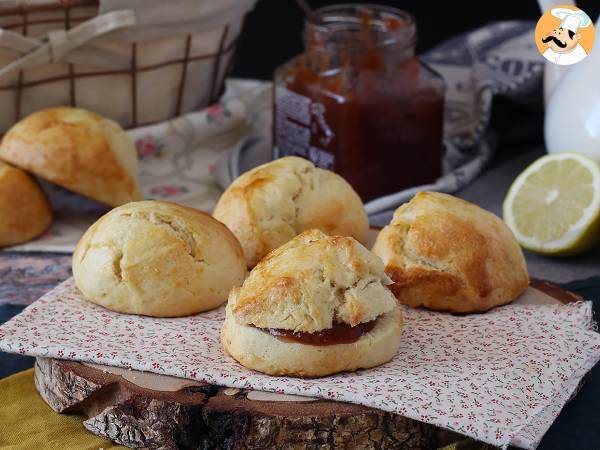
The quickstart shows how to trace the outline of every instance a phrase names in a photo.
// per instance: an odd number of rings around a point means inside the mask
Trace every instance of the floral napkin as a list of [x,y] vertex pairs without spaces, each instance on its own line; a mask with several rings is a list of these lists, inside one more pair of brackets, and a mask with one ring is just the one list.
[[[405,324],[401,349],[393,360],[377,368],[316,379],[272,377],[243,368],[225,353],[220,345],[219,334],[224,315],[224,308],[189,317],[164,319],[119,314],[85,301],[75,286],[73,280],[69,279],[0,327],[0,350],[28,355],[85,361],[199,380],[226,386],[317,397],[366,405],[453,430],[501,447],[511,444],[533,449],[579,384],[583,376],[600,359],[600,335],[594,331],[590,301],[565,305],[519,303],[495,309],[485,314],[458,316],[408,308],[404,308]],[[524,297],[548,297],[531,287]]]

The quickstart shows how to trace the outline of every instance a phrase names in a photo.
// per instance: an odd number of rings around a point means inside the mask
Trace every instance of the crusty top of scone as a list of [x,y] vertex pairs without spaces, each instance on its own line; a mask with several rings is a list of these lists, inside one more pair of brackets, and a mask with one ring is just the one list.
[[169,202],[149,200],[129,203],[110,211],[89,228],[79,242],[73,256],[73,272],[77,286],[87,298],[108,308],[122,312],[163,317],[180,316],[197,312],[196,302],[200,301],[206,304],[219,304],[224,301],[233,283],[240,285],[246,273],[242,249],[233,234],[222,224],[209,215],[195,209]]
[[333,172],[316,167],[310,161],[297,157],[284,157],[250,170],[236,179],[220,198],[213,213],[214,217],[226,224],[239,239],[244,251],[249,267],[253,267],[267,253],[288,241],[304,230],[315,228],[332,235],[352,236],[361,242],[365,241],[368,230],[368,219],[360,198],[343,178]]
[[392,283],[385,273],[381,259],[371,253],[353,238],[327,235],[317,230],[310,230],[301,234],[269,254],[253,269],[241,288],[234,288],[229,295],[229,307],[237,322],[263,328],[276,328],[307,332],[314,332],[332,327],[334,321],[347,323],[353,326],[376,319],[380,315],[393,310],[397,303],[391,291],[386,286]]
[[138,159],[134,143],[116,122],[84,109],[68,107],[57,107],[37,111],[16,123],[4,136],[0,148],[0,158],[28,172],[68,189],[112,206],[117,206],[142,198],[137,180]]
[[[483,311],[517,297],[529,284],[526,264],[521,250],[510,230],[499,217],[473,204],[450,195],[432,192],[420,192],[409,202],[397,209],[390,224],[381,231],[373,248],[373,252],[382,258],[386,266],[386,271],[396,283],[393,289],[402,303],[458,312]],[[411,291],[415,286],[432,285],[427,291]]]

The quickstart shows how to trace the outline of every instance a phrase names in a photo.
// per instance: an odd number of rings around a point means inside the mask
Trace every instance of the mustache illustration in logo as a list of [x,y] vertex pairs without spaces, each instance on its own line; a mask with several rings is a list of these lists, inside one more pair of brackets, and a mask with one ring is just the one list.
[[559,47],[561,48],[565,48],[567,44],[561,41],[557,38],[554,36],[549,36],[545,38],[542,38],[542,42],[545,43],[552,41]]

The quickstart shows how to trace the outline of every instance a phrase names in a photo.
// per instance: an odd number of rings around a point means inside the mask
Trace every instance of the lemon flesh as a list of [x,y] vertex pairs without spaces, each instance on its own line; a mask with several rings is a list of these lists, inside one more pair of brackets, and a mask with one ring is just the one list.
[[543,254],[570,255],[582,252],[594,245],[600,235],[600,165],[594,161],[577,153],[563,152],[541,157],[524,170],[515,180],[509,190],[503,205],[503,215],[505,221],[523,248]]

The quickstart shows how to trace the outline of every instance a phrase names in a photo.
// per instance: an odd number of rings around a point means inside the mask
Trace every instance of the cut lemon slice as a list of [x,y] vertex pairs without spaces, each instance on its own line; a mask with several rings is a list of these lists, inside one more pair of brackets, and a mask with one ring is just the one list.
[[595,243],[600,234],[600,165],[594,161],[577,153],[563,152],[541,157],[524,170],[515,180],[509,190],[503,205],[504,220],[515,235],[519,243],[526,249],[543,254],[570,255],[585,251]]

